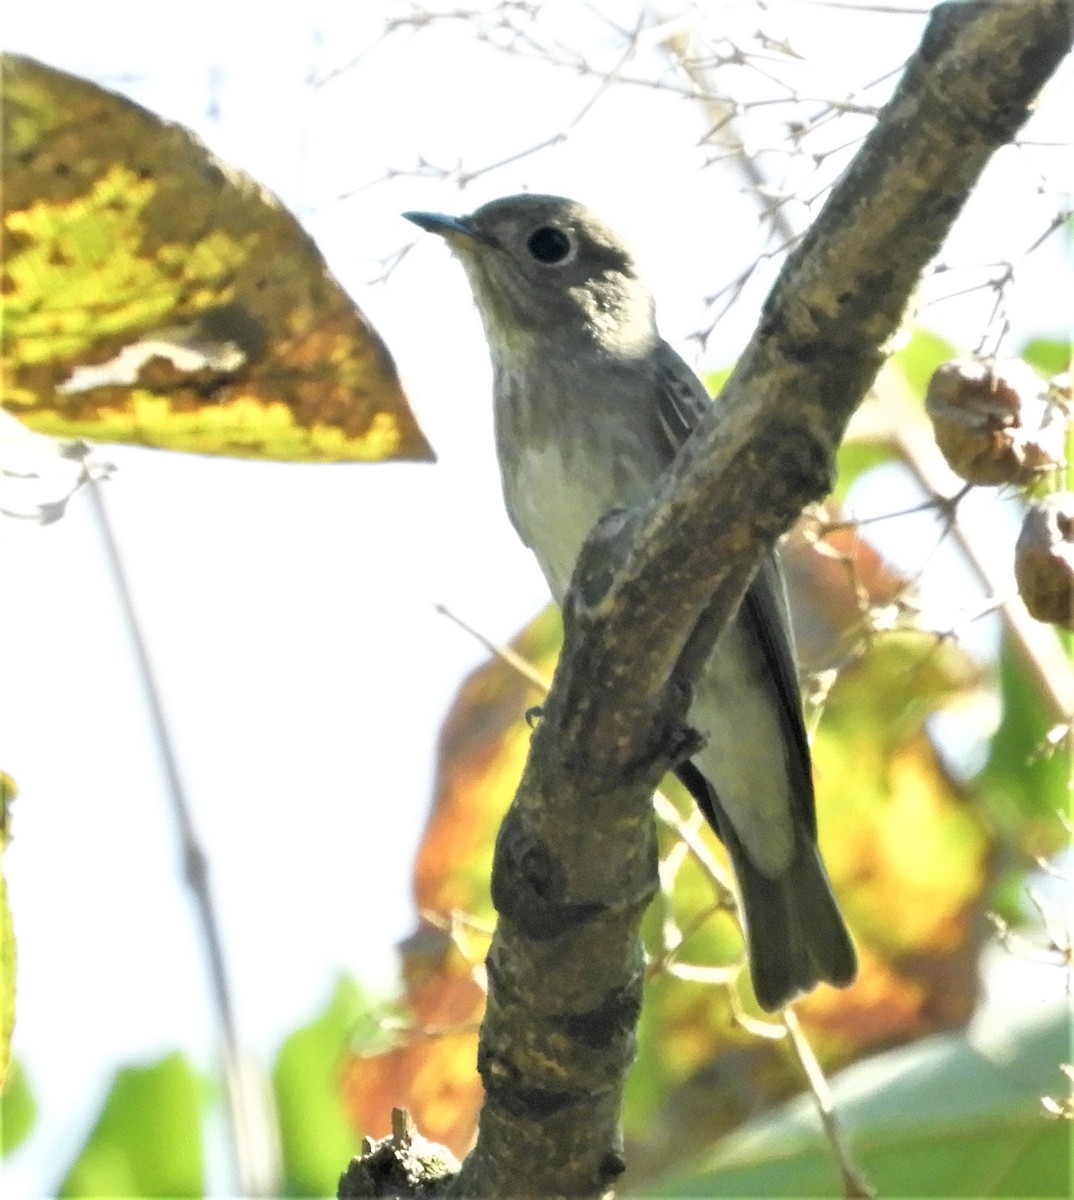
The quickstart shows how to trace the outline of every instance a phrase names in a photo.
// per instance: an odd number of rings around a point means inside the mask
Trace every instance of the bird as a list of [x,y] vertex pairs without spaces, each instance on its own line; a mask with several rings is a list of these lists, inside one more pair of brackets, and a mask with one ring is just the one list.
[[[418,211],[403,214],[410,222],[445,239],[465,270],[486,335],[492,364],[495,439],[507,512],[522,541],[533,551],[555,599],[562,605],[583,541],[607,512],[644,502],[713,401],[698,376],[658,332],[654,302],[623,239],[594,212],[565,197],[527,193],[492,200],[465,217]],[[676,773],[726,847],[733,867],[754,995],[763,1010],[776,1011],[822,982],[844,988],[858,970],[855,950],[818,849],[814,788],[786,595],[776,550],[764,557],[738,609],[700,671],[687,718],[704,743]]]

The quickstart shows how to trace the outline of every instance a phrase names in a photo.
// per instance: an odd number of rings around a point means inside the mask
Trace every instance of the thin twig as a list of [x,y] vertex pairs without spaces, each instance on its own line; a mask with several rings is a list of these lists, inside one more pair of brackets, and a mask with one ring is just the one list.
[[846,1200],[873,1200],[876,1193],[854,1161],[838,1120],[830,1087],[808,1040],[802,1031],[795,1012],[790,1006],[783,1010],[782,1017],[792,1047],[805,1075],[826,1136],[830,1144],[841,1173]]
[[208,960],[209,977],[223,1054],[223,1071],[236,1168],[244,1196],[279,1196],[281,1185],[278,1125],[271,1103],[271,1091],[240,1046],[219,925],[210,888],[208,861],[197,831],[169,731],[168,723],[116,538],[112,529],[100,484],[92,477],[85,485],[103,544],[104,554],[126,625],[164,774],[167,792],[179,835],[184,875],[191,893]]
[[737,913],[737,902],[731,886],[728,873],[713,856],[697,829],[684,819],[674,804],[661,791],[654,794],[654,809],[658,819],[675,832],[687,848],[711,884],[722,909]]
[[535,687],[546,693],[550,687],[550,681],[533,667],[525,658],[509,647],[495,642],[479,631],[441,603],[435,603],[434,607],[436,611],[451,621],[476,640],[494,656],[502,661]]
[[426,1039],[433,1040],[476,1034],[480,1027],[480,1019],[476,1018],[470,1021],[444,1024],[423,1024],[410,1022],[395,1018],[382,1018],[378,1023],[379,1028],[387,1033],[405,1035],[408,1040]]

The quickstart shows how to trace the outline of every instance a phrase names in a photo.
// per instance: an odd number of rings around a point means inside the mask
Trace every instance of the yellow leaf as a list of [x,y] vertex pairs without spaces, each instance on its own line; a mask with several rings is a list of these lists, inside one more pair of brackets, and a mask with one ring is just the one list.
[[[16,953],[14,930],[6,890],[6,882],[0,869],[0,1092],[4,1087],[11,1062],[10,1051],[15,1015],[15,987]],[[14,782],[5,772],[0,771],[0,855],[10,839],[10,816],[9,807],[17,792]]]
[[1,61],[4,270],[0,282],[3,310],[3,406],[38,433],[108,442],[128,442],[199,453],[294,461],[432,459],[432,454],[407,405],[390,354],[379,336],[329,272],[315,244],[277,199],[251,180],[214,159],[190,132],[105,89],[27,58],[5,55]]

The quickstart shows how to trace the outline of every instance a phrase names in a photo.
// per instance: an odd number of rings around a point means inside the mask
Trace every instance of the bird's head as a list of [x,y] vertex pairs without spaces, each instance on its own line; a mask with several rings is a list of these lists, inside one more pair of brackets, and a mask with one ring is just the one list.
[[572,200],[548,195],[521,194],[490,202],[464,218],[425,212],[407,212],[405,217],[420,227],[445,238],[466,269],[494,356],[507,357],[600,352],[620,358],[647,354],[658,340],[650,295],[638,277],[633,257],[617,234],[589,210]]

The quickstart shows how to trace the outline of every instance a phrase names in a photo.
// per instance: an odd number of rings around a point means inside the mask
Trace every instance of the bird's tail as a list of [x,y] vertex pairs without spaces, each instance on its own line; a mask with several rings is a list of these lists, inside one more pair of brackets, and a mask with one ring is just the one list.
[[840,988],[853,982],[857,969],[856,954],[815,843],[799,829],[796,854],[785,873],[771,878],[753,864],[730,824],[725,820],[720,833],[728,848],[737,880],[754,992],[761,1007],[771,1012],[824,981]]
[[729,851],[737,883],[752,982],[757,1000],[765,1011],[774,1011],[823,981],[842,988],[853,982],[857,971],[857,956],[811,831],[797,824],[795,854],[786,870],[774,878],[755,866],[707,780],[692,763],[684,763],[675,771]]

